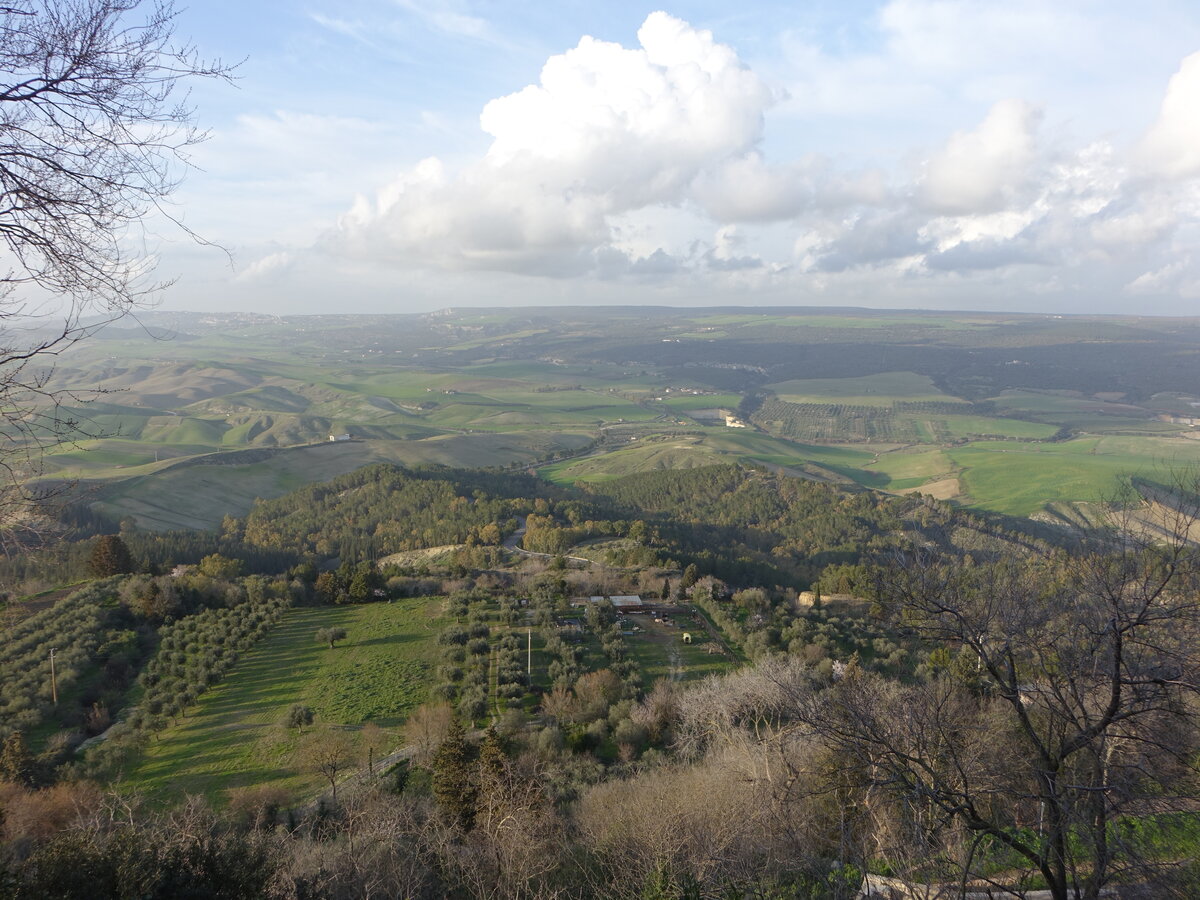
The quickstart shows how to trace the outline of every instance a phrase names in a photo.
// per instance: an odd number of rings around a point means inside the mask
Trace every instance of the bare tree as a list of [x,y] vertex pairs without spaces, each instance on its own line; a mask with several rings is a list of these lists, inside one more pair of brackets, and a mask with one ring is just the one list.
[[0,523],[10,531],[26,525],[30,501],[41,497],[29,484],[45,448],[73,432],[77,425],[61,408],[71,395],[55,390],[50,381],[53,359],[103,325],[129,313],[166,285],[152,280],[153,256],[144,225],[152,212],[176,221],[164,205],[179,183],[188,149],[206,136],[197,127],[184,89],[195,78],[229,78],[227,65],[200,60],[193,48],[174,39],[176,12],[170,2],[147,4],[140,0],[10,0],[0,10],[0,417],[5,445],[0,450]]
[[453,708],[445,702],[430,702],[416,708],[410,715],[404,729],[405,740],[412,748],[412,760],[416,765],[429,766],[438,747],[447,738],[453,718]]
[[308,740],[301,745],[298,752],[301,765],[305,768],[321,775],[329,781],[333,800],[337,798],[337,777],[353,766],[353,755],[351,743],[343,733],[331,731],[321,731],[310,736]]
[[814,727],[867,796],[881,791],[891,800],[886,815],[906,846],[930,846],[922,865],[930,873],[941,846],[942,862],[962,881],[987,880],[1001,857],[1013,866],[1000,881],[1016,891],[1039,875],[1054,898],[1096,898],[1112,881],[1160,881],[1175,861],[1145,852],[1129,823],[1134,817],[1190,809],[1195,802],[1196,696],[1200,689],[1200,551],[1189,538],[1198,516],[1185,500],[1196,493],[1178,491],[1174,505],[1121,504],[1113,509],[1112,527],[1073,554],[1009,557],[986,565],[911,556],[887,571],[879,586],[880,599],[898,621],[931,642],[966,655],[974,665],[926,684],[904,686],[858,672],[826,692],[810,693],[798,704],[801,718]]

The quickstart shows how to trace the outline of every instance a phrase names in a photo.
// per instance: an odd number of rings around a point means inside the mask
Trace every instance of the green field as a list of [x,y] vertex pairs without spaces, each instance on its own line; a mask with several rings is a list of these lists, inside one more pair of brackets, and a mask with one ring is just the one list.
[[946,451],[939,449],[914,449],[904,452],[899,451],[881,454],[877,460],[867,464],[867,470],[879,473],[887,478],[886,489],[894,491],[916,488],[935,480],[950,476],[954,469],[954,464]]
[[245,515],[256,498],[275,498],[314,481],[324,481],[376,462],[407,464],[435,463],[472,468],[531,461],[548,452],[567,452],[587,445],[591,439],[587,434],[543,432],[511,435],[481,434],[440,436],[424,440],[331,442],[280,450],[257,462],[242,462],[216,454],[187,465],[171,467],[168,461],[120,470],[106,469],[63,468],[64,476],[107,477],[108,483],[98,491],[93,507],[116,520],[132,515],[143,529],[217,528],[225,515]]
[[1114,437],[1086,437],[1060,443],[979,442],[945,451],[947,456],[961,471],[962,488],[974,506],[1012,515],[1027,516],[1039,511],[1045,504],[1057,501],[1095,501],[1114,494],[1122,480],[1132,475],[1150,476],[1181,469],[1193,469],[1200,464],[1200,442],[1181,439]]
[[[321,777],[300,768],[295,756],[303,738],[279,723],[291,704],[302,703],[314,709],[317,727],[348,726],[351,737],[364,722],[374,722],[394,736],[407,713],[425,700],[437,656],[436,637],[443,624],[440,600],[416,599],[357,606],[292,609],[266,638],[239,661],[226,680],[206,693],[187,717],[156,736],[124,784],[163,801],[197,793],[220,803],[226,790],[249,785],[274,784],[298,796],[319,789]],[[349,637],[332,649],[314,640],[317,628],[343,626]]]
[[703,437],[687,435],[674,439],[649,439],[632,444],[628,447],[597,455],[547,466],[539,470],[543,477],[560,484],[579,482],[596,482],[609,480],[638,472],[672,468],[693,468],[727,461],[721,452],[708,445]]
[[[598,481],[638,471],[743,459],[781,467],[794,474],[905,492],[939,480],[938,494],[992,509],[1027,509],[1063,499],[1083,502],[1112,486],[1111,466],[1144,468],[1169,455],[1156,441],[1193,431],[1168,419],[1199,411],[1200,356],[1187,325],[1140,319],[818,309],[641,310],[575,307],[554,309],[462,310],[424,316],[217,317],[182,314],[166,319],[179,340],[152,340],[139,330],[110,330],[62,358],[50,388],[105,391],[65,410],[99,438],[64,447],[47,457],[45,477],[105,483],[91,503],[114,521],[130,516],[145,528],[212,527],[224,514],[244,512],[253,501],[375,461],[477,467],[536,465],[555,482]],[[1087,435],[1130,436],[1142,442],[1056,480],[1017,464],[1045,464],[1041,457],[1000,458],[967,442],[1079,440]],[[336,461],[280,454],[254,464],[180,471],[173,462],[225,450],[298,448],[336,433],[349,432],[365,443]],[[748,399],[752,426],[740,435],[695,412],[742,407]],[[609,452],[545,465],[597,441]],[[917,467],[898,458],[937,450],[954,456],[929,456]],[[963,490],[954,494],[951,478],[961,477]]]
[[[659,678],[678,681],[694,680],[729,671],[734,664],[721,653],[708,653],[712,640],[701,625],[689,622],[686,617],[681,617],[677,624],[669,626],[654,623],[651,616],[638,616],[631,619],[641,630],[637,633],[625,637],[630,656],[638,662],[641,671],[643,687],[648,691]],[[685,632],[692,634],[693,644],[685,644],[681,638]]]
[[889,329],[902,326],[951,330],[960,330],[991,327],[996,324],[995,318],[988,315],[960,317],[943,316],[939,317],[927,316],[881,315],[860,316],[849,312],[844,315],[818,315],[799,313],[793,315],[747,314],[699,316],[692,317],[691,321],[708,325],[757,327],[824,328],[849,329]]
[[860,377],[793,380],[767,385],[766,389],[772,391],[783,401],[793,403],[832,403],[862,406],[890,406],[897,401],[910,402],[939,402],[966,403],[937,389],[929,377],[909,372],[890,372]]

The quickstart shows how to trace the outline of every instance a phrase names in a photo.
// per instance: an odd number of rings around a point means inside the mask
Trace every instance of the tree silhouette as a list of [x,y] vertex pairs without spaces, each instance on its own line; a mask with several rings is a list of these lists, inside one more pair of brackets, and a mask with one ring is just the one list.
[[203,139],[186,98],[187,83],[198,77],[228,77],[229,68],[200,60],[190,45],[178,43],[173,35],[176,13],[170,2],[145,4],[140,0],[10,0],[0,8],[0,240],[7,270],[0,270],[0,420],[5,425],[6,445],[0,452],[0,527],[29,529],[31,504],[46,498],[27,480],[37,473],[43,449],[78,431],[78,422],[61,412],[61,401],[73,399],[49,388],[50,364],[63,350],[95,333],[101,323],[121,318],[165,285],[147,280],[153,258],[135,251],[145,218],[160,211],[179,183],[187,149]]

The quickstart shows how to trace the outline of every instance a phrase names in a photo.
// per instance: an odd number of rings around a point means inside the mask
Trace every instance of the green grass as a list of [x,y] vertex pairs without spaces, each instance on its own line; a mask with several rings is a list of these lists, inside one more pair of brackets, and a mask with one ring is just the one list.
[[[301,768],[295,755],[302,738],[279,723],[291,704],[301,703],[314,708],[317,727],[358,726],[369,721],[393,731],[426,696],[437,656],[436,637],[442,625],[440,600],[417,599],[357,606],[291,609],[260,645],[246,654],[223,682],[206,693],[187,717],[155,738],[124,784],[162,801],[189,794],[200,794],[219,803],[228,789],[252,785],[276,785],[298,796],[319,787],[320,777]],[[349,637],[332,649],[314,640],[317,628],[343,626]]]
[[1053,436],[1058,430],[1057,425],[1000,417],[963,415],[943,415],[934,417],[926,417],[942,429],[953,439],[968,438],[974,436],[1001,436],[1019,439],[1044,440]]
[[[1040,499],[1084,502],[1111,487],[1114,470],[1138,471],[1176,452],[1155,442],[1193,430],[1151,418],[1151,409],[1130,405],[1123,395],[1005,387],[1005,381],[984,379],[999,415],[976,415],[972,406],[938,390],[931,378],[901,371],[846,378],[785,378],[814,369],[770,364],[781,409],[762,420],[777,436],[707,424],[688,425],[700,441],[661,439],[693,410],[737,407],[743,378],[678,364],[660,340],[685,340],[699,363],[734,341],[747,343],[738,360],[758,364],[751,345],[784,341],[902,341],[916,344],[1021,347],[1058,334],[1067,344],[1096,330],[1033,320],[1022,316],[767,310],[698,310],[662,317],[566,310],[559,325],[522,311],[459,312],[405,344],[407,323],[379,321],[379,339],[348,318],[198,329],[191,339],[163,343],[129,335],[82,345],[58,369],[60,384],[117,389],[73,410],[111,436],[80,449],[64,447],[47,459],[47,478],[103,481],[96,508],[115,517],[134,515],[145,528],[213,527],[225,513],[245,513],[255,496],[269,497],[372,461],[478,466],[528,464],[607,434],[640,437],[608,454],[542,469],[554,481],[597,481],[639,471],[740,459],[781,466],[794,473],[893,490],[913,489],[950,472],[963,479],[967,503],[1008,511],[1040,509]],[[334,461],[281,454],[254,466],[172,468],[172,460],[222,449],[291,445],[323,437],[328,429],[356,432],[368,441]],[[1047,440],[1062,426],[1091,435],[1138,437],[1139,447],[1104,446],[1098,457],[1075,465],[1032,456],[1034,471],[1011,456],[1009,442]],[[1154,408],[1196,413],[1193,395],[1169,391],[1155,395]],[[681,393],[687,387],[721,392],[699,395]]]
[[899,451],[881,454],[877,461],[867,464],[870,470],[882,473],[888,478],[887,488],[891,490],[901,490],[919,486],[933,480],[949,476],[953,471],[953,463],[944,451],[939,449],[921,449],[913,451]]
[[785,402],[826,404],[833,403],[848,405],[889,407],[895,402],[963,402],[938,390],[929,377],[908,372],[891,372],[853,378],[797,379],[765,386]]
[[263,462],[221,465],[222,459],[214,458],[211,464],[189,465],[123,481],[106,490],[94,506],[116,520],[133,515],[140,527],[152,530],[218,527],[224,515],[245,515],[256,497],[270,498],[280,496],[307,483],[329,479],[354,470],[376,460],[368,444],[353,443],[337,445],[327,444],[284,451]]
[[1001,441],[979,442],[945,451],[953,463],[960,468],[963,489],[973,506],[1013,515],[1028,516],[1040,510],[1048,503],[1059,501],[1096,501],[1113,494],[1124,477],[1178,468],[1194,468],[1200,461],[1200,443],[1184,439],[1091,436],[1060,443],[1033,444]]
[[789,315],[747,314],[696,316],[689,320],[698,324],[754,327],[759,326],[772,326],[847,329],[880,329],[906,325],[932,329],[949,330],[965,330],[990,327],[997,323],[985,316],[975,320],[952,319],[947,317],[887,315],[873,316],[803,314]]
[[741,400],[740,395],[725,393],[707,394],[701,395],[679,394],[673,392],[669,394],[660,394],[655,396],[663,396],[662,404],[672,409],[685,412],[701,409],[715,409],[720,408],[734,411],[737,407]]
[[[727,673],[734,665],[724,654],[710,654],[707,649],[713,641],[700,623],[693,623],[686,617],[678,617],[676,626],[656,625],[650,616],[636,616],[631,620],[642,629],[639,633],[624,636],[629,656],[637,661],[641,671],[643,687],[648,690],[659,678],[684,681],[696,680],[710,675]],[[681,638],[686,631],[692,635],[693,644],[685,644]]]
[[723,454],[707,446],[703,438],[698,436],[682,436],[676,439],[650,440],[633,444],[629,447],[590,457],[546,466],[539,470],[542,477],[559,484],[579,482],[598,482],[610,480],[634,473],[662,469],[693,468],[728,461]]
[[1110,409],[1119,405],[1107,402],[1091,399],[1077,391],[1061,391],[1021,389],[1005,390],[991,400],[999,407],[1042,413],[1064,413]]
[[244,515],[251,507],[255,498],[275,498],[312,482],[325,481],[372,463],[384,461],[402,464],[438,463],[464,467],[484,467],[533,460],[547,453],[586,446],[592,439],[587,433],[547,432],[509,435],[497,434],[451,435],[419,440],[390,440],[325,443],[283,450],[260,462],[233,464],[219,457],[182,467],[164,469],[168,463],[108,474],[127,476],[106,488],[93,506],[115,520],[132,515],[142,528],[159,531],[186,528],[209,529],[219,526],[224,515]]

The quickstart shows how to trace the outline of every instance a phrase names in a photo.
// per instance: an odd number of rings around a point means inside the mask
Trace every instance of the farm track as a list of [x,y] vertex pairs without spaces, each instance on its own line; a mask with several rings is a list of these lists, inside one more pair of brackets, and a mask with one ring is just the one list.
[[[526,532],[527,522],[527,517],[521,517],[518,529],[505,540],[502,545],[504,549],[511,551],[521,556],[530,558],[555,559],[556,555],[525,550],[518,545]],[[581,562],[589,566],[593,564],[593,561],[582,557],[565,556],[564,559]]]

